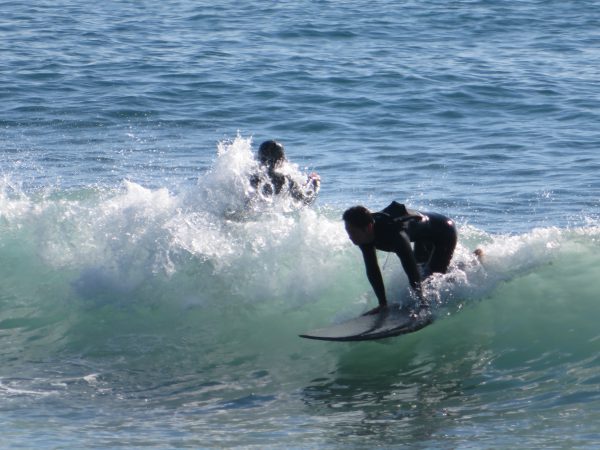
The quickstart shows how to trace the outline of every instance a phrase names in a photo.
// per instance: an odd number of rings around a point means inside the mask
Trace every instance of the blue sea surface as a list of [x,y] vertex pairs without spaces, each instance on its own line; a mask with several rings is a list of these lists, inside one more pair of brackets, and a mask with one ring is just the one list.
[[[597,328],[600,255],[600,1],[586,0],[345,1],[310,0],[266,2],[157,0],[91,2],[86,1],[0,1],[0,448],[366,448],[381,447],[458,448],[597,448],[600,444],[600,335]],[[454,218],[460,239],[450,273],[427,283],[438,320],[418,333],[374,343],[319,343],[299,339],[297,334],[360,314],[376,303],[358,250],[349,242],[340,219],[345,208],[360,203],[376,211],[394,200]],[[288,198],[252,198],[249,177],[257,168],[254,156],[262,140],[277,139],[285,145],[288,175],[301,183],[309,172],[318,172],[323,182],[317,203],[305,207]],[[397,304],[410,300],[409,286],[396,256],[379,255],[389,296]],[[485,252],[482,264],[471,255],[477,246]]]

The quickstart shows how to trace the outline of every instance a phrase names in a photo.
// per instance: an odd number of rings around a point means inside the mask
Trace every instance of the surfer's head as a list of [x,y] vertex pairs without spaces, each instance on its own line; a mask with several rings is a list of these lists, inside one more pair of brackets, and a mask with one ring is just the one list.
[[345,228],[351,241],[356,245],[361,245],[373,242],[374,238],[374,220],[370,211],[363,206],[355,206],[346,210],[343,215],[343,219],[345,223]]
[[280,165],[285,161],[285,157],[284,148],[282,144],[273,140],[269,140],[262,143],[259,148],[258,153],[258,158],[260,163],[270,168],[274,168]]

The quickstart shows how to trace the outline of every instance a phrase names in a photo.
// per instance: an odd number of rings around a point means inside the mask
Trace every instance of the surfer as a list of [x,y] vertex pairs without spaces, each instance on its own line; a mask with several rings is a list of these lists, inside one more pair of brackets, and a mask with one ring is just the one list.
[[260,173],[254,174],[250,179],[250,184],[255,190],[259,190],[264,196],[269,197],[286,193],[290,195],[296,200],[308,205],[315,200],[320,188],[320,176],[314,172],[309,175],[307,181],[301,185],[294,180],[288,175],[282,173],[281,169],[286,159],[283,145],[273,140],[269,140],[262,143],[259,148],[257,156],[261,169]]
[[[376,255],[376,250],[396,253],[408,277],[410,285],[420,301],[419,308],[428,308],[421,291],[421,281],[434,273],[446,273],[457,242],[457,233],[453,220],[436,213],[424,213],[407,209],[404,205],[394,201],[382,211],[373,213],[363,206],[355,206],[346,210],[343,215],[346,230],[351,241],[361,249],[365,264],[368,279],[378,299],[379,305],[365,314],[374,314],[387,307],[387,301],[383,279]],[[410,245],[414,242],[414,248]]]

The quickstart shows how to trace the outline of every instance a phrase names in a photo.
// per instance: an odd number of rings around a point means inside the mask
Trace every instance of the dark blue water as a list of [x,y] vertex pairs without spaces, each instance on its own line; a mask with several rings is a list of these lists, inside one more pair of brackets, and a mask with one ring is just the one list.
[[[419,446],[427,448],[593,447],[598,445],[598,292],[600,98],[598,94],[600,3],[596,1],[374,1],[222,2],[154,1],[135,2],[3,2],[0,7],[0,415],[1,445],[10,448],[102,447],[332,447]],[[344,209],[358,202],[376,210],[394,200],[455,217],[461,238],[450,276],[433,284],[440,320],[420,332],[382,344],[334,345],[299,340],[297,333],[357,314],[375,303],[357,251],[348,240],[339,218]],[[255,167],[253,155],[261,141],[274,138],[284,143],[290,164],[285,169],[298,180],[315,170],[323,177],[317,203],[304,209],[285,198],[256,204],[247,212],[248,176]],[[381,256],[389,297],[404,300],[408,285],[396,258]],[[473,264],[471,250],[484,248],[485,265]]]

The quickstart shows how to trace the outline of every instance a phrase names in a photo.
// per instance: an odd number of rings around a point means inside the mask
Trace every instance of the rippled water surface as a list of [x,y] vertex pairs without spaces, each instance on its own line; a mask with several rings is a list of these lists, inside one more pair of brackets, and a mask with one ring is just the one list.
[[[593,448],[599,444],[599,336],[597,328],[600,109],[598,91],[600,3],[596,1],[385,1],[209,2],[169,1],[46,2],[4,2],[0,16],[0,371],[0,428],[5,448],[130,448],[143,447],[370,448],[374,447],[477,448]],[[358,202],[376,210],[394,199],[456,218],[461,239],[450,274],[435,282],[438,321],[417,333],[375,344],[312,343],[296,336],[304,331],[359,314],[374,303],[358,251],[349,243],[339,218],[345,208]],[[299,180],[317,170],[323,180],[318,202],[303,209],[287,198],[248,205],[248,175],[256,168],[253,155],[261,141],[275,137],[286,146],[288,174]],[[380,256],[389,295],[401,302],[407,299],[407,284],[396,257]],[[476,246],[485,249],[484,265],[475,264],[470,253]]]

